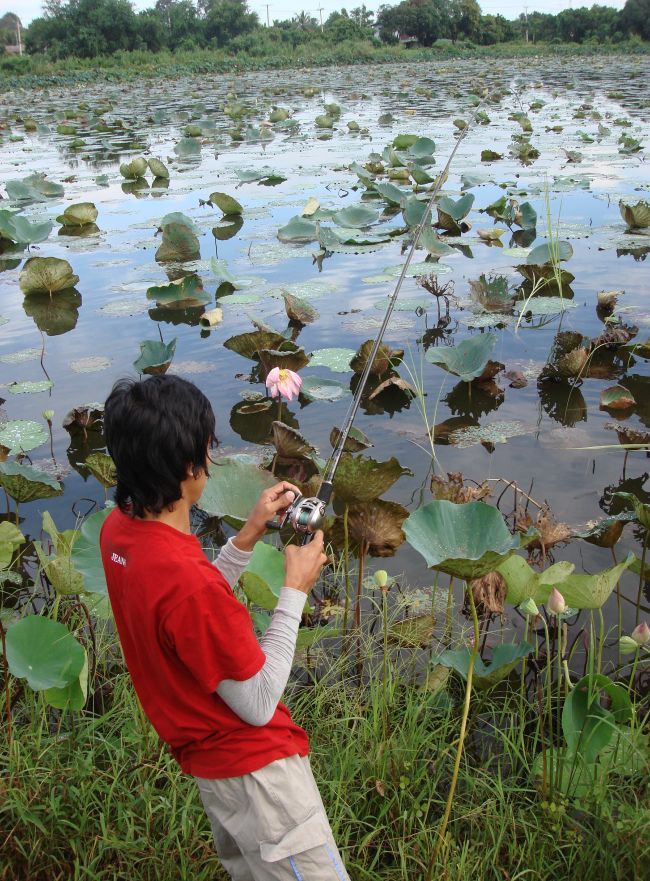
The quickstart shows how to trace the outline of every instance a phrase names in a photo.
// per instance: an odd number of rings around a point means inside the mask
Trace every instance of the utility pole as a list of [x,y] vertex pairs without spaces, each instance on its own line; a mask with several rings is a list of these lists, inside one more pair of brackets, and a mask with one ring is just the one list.
[[527,10],[527,6],[524,7],[525,27],[525,42],[528,43],[529,41],[528,27]]
[[19,56],[22,56],[23,52],[22,42],[21,25],[20,19],[16,16],[16,31],[17,43],[19,52]]
[[269,10],[270,4],[262,4],[265,5],[267,12],[267,27],[270,27],[269,12]]
[[317,9],[317,10],[320,14],[320,23],[321,31],[323,31],[323,21],[322,16],[323,8],[322,6]]

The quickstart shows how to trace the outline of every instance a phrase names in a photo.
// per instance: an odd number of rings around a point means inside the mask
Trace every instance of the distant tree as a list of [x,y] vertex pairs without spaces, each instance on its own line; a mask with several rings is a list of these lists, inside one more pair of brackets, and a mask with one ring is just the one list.
[[168,33],[161,19],[155,10],[148,9],[137,14],[138,47],[154,52],[161,51],[169,46]]
[[335,12],[331,13],[324,25],[324,32],[326,37],[333,42],[337,43],[344,40],[360,40],[368,37],[368,30],[364,28],[351,18],[344,8],[339,12]]
[[60,0],[50,0],[45,6],[45,15],[31,23],[25,34],[27,52],[48,50],[60,58],[69,55],[89,58],[110,54],[116,51],[134,49],[139,44],[137,17],[130,2],[126,0],[68,0],[67,4]]
[[369,36],[372,35],[375,21],[375,15],[373,11],[368,9],[363,3],[361,6],[353,8],[350,12],[350,18],[358,24]]
[[415,36],[423,46],[430,46],[439,38],[448,37],[450,33],[448,4],[447,0],[405,0],[394,7],[381,6],[377,16],[377,21],[380,31],[380,38],[385,42],[395,42],[395,34]]
[[319,24],[316,18],[303,11],[293,16],[291,21],[299,30],[303,31],[314,30],[318,28]]
[[205,39],[211,46],[224,47],[231,39],[250,32],[259,26],[259,19],[256,13],[249,11],[246,0],[203,0],[202,6],[204,10],[203,29]]
[[157,0],[153,11],[163,25],[166,35],[165,42],[171,49],[184,48],[189,48],[202,42],[203,30],[196,5],[190,0]]
[[635,34],[645,40],[650,40],[650,0],[627,0],[621,14],[621,23],[624,30],[632,34]]
[[18,15],[12,12],[6,12],[0,19],[0,46],[11,45],[17,45],[19,28],[22,29],[22,24]]
[[456,40],[460,37],[472,40],[478,39],[480,26],[481,12],[480,8],[476,0],[450,0],[448,7],[449,23],[452,40]]
[[486,15],[481,17],[479,27],[478,42],[483,45],[492,45],[498,43],[512,41],[519,32],[514,23],[507,20],[501,15]]

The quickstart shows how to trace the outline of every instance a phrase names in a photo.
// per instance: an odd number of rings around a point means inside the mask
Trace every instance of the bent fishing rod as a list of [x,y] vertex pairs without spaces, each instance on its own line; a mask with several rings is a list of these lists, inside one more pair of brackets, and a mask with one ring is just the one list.
[[267,527],[280,530],[289,522],[297,534],[301,545],[307,544],[312,538],[314,533],[321,528],[324,520],[326,508],[332,494],[334,478],[347,440],[359,407],[374,362],[398,298],[404,280],[422,234],[429,223],[434,203],[446,179],[453,160],[460,144],[469,130],[469,126],[460,132],[455,145],[447,161],[434,186],[422,217],[414,233],[411,245],[394,289],[389,298],[388,305],[382,323],[364,367],[361,377],[338,438],[327,465],[317,496],[307,498],[301,495],[295,498],[280,520],[267,522]]

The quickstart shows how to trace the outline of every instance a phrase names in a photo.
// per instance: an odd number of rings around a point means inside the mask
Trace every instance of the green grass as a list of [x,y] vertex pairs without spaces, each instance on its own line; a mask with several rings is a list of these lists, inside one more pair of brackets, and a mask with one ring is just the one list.
[[[41,698],[14,683],[14,735],[9,748],[5,725],[0,736],[0,881],[186,881],[221,881],[226,878],[212,852],[209,827],[193,782],[182,775],[142,715],[112,637],[100,636],[93,716],[89,710],[63,717],[45,709]],[[363,656],[375,659],[366,665],[362,684],[358,681],[355,645],[346,661],[317,646],[307,668],[304,658],[288,700],[297,721],[306,727],[311,738],[313,767],[352,881],[425,879],[449,787],[463,695],[462,682],[451,677],[446,690],[424,691],[413,679],[416,656],[392,654],[386,679],[382,679],[381,627],[373,637],[364,637]],[[650,813],[646,779],[611,778],[597,799],[584,798],[580,804],[544,801],[529,773],[535,747],[519,716],[518,676],[492,693],[476,692],[471,707],[468,737],[447,837],[431,877],[450,881],[522,879],[600,881],[642,881],[650,856]]]

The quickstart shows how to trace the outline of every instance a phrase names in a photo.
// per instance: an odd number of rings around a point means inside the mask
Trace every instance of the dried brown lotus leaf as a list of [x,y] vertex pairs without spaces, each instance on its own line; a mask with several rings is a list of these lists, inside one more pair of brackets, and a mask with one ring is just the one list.
[[[362,545],[371,556],[390,557],[404,541],[406,537],[401,527],[409,512],[402,506],[393,502],[378,499],[363,504],[350,507],[348,513],[348,530],[350,551],[357,556]],[[328,530],[327,539],[339,550],[344,547],[343,517],[336,517]]]
[[564,544],[570,541],[572,537],[572,530],[566,523],[558,522],[548,506],[544,504],[535,519],[526,511],[516,511],[515,516],[515,527],[517,531],[525,533],[532,527],[536,529],[539,536],[531,541],[527,546],[529,553],[538,551],[544,554],[553,547],[559,544]]
[[477,612],[480,616],[503,615],[507,592],[506,582],[498,572],[493,571],[480,578],[471,581],[471,589]]
[[289,320],[299,325],[306,325],[312,323],[319,317],[319,313],[312,306],[302,299],[289,293],[284,292],[283,296],[285,307]]
[[485,482],[477,486],[465,486],[462,472],[448,472],[446,479],[439,475],[433,475],[431,482],[431,493],[436,500],[446,500],[458,504],[480,500],[488,497],[491,491],[488,483]]
[[272,441],[279,457],[289,459],[312,458],[317,452],[316,448],[309,443],[299,431],[279,421],[272,422]]
[[413,386],[399,376],[392,376],[379,384],[372,392],[369,396],[369,400],[373,400],[385,392],[390,391],[399,391],[411,397],[417,397],[417,392]]
[[587,364],[588,354],[587,350],[582,347],[578,347],[564,355],[557,361],[557,369],[560,375],[567,377],[579,377]]
[[260,349],[276,349],[286,340],[283,336],[272,330],[264,328],[251,332],[244,333],[231,337],[223,343],[224,347],[246,358],[258,360]]
[[403,467],[395,457],[383,462],[379,462],[369,457],[355,456],[345,452],[341,457],[333,483],[334,491],[338,500],[348,504],[357,504],[379,498],[387,490],[403,475],[412,475],[412,470]]
[[[359,429],[352,427],[344,444],[344,452],[355,453],[374,446],[364,433]],[[341,432],[337,427],[333,427],[330,433],[329,440],[334,449],[338,444]]]
[[260,362],[267,373],[275,367],[282,369],[288,369],[296,372],[308,364],[310,359],[302,347],[295,346],[292,348],[287,347],[281,350],[267,349],[261,349],[257,352]]
[[[404,354],[404,350],[391,350],[386,344],[381,344],[374,359],[370,372],[370,374],[381,375],[391,368],[397,366],[401,361]],[[350,365],[356,374],[361,374],[364,370],[374,344],[375,340],[367,340],[361,346],[357,353],[351,361]]]
[[93,476],[106,488],[109,488],[116,485],[117,481],[116,472],[116,468],[111,456],[101,452],[93,452],[88,455],[84,463]]

